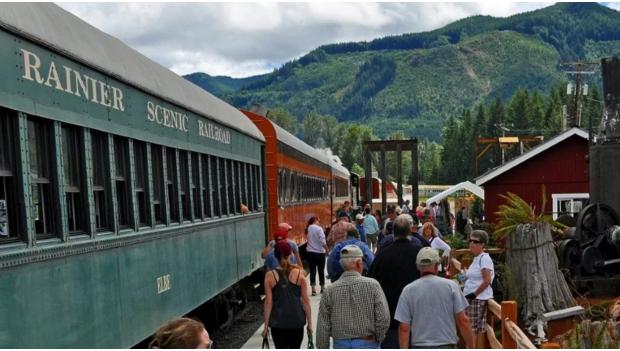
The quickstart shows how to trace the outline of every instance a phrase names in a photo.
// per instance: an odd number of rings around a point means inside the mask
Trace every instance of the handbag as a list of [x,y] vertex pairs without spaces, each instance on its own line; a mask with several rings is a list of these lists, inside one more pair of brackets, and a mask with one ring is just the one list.
[[263,337],[262,348],[263,349],[270,349],[269,338],[268,340],[269,334],[267,334],[267,335]]
[[308,340],[307,349],[314,349],[315,347],[314,348],[313,336],[312,332],[308,330],[307,333]]

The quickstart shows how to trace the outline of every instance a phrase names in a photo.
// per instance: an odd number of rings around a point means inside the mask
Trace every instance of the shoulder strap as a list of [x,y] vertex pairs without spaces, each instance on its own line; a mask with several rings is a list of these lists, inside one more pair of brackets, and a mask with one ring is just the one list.
[[296,281],[296,285],[299,285],[299,281],[301,274],[301,268],[300,270],[299,268],[297,277]]
[[277,272],[277,269],[275,269],[271,271],[274,276],[274,278],[276,282],[276,285],[279,281],[279,272]]
[[484,255],[488,255],[488,254],[483,252],[480,256],[479,259],[478,264],[481,269],[481,261]]

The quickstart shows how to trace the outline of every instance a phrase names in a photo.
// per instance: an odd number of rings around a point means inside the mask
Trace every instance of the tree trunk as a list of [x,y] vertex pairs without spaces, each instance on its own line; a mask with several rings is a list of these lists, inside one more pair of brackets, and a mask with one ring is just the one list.
[[565,280],[563,275],[558,268],[558,260],[552,238],[549,223],[543,223],[523,224],[519,225],[513,233],[508,236],[506,259],[506,266],[513,280],[516,296],[511,296],[517,299],[521,320],[528,324],[537,319],[542,319],[542,314],[553,311],[575,306],[576,303]]

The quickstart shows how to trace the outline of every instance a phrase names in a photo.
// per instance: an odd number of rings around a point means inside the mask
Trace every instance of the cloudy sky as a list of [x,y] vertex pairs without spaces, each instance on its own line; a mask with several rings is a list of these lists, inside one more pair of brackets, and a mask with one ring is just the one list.
[[260,2],[260,3],[63,3],[59,5],[96,27],[118,38],[151,59],[181,75],[196,72],[237,77],[244,77],[269,72],[290,60],[301,56],[320,45],[341,42],[371,40],[382,36],[432,30],[462,18],[479,14],[503,17],[548,6],[549,3],[519,3],[497,2],[467,3],[335,3],[331,2],[291,3]]

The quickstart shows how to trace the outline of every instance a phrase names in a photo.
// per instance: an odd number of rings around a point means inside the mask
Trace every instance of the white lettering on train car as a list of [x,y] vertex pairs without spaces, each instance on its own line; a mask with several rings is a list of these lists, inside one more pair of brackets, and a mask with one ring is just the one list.
[[156,278],[157,286],[157,293],[160,294],[171,289],[171,278],[170,274],[169,274]]
[[[124,110],[123,97],[124,95],[122,89],[109,85],[102,81],[97,80],[84,74],[83,76],[75,70],[69,67],[62,65],[64,72],[64,77],[58,71],[57,64],[52,60],[48,66],[42,68],[42,63],[39,57],[35,54],[25,49],[21,49],[23,56],[23,78],[60,91],[90,100],[91,102],[123,112]],[[41,74],[42,70],[47,73],[44,79]]]
[[198,131],[200,136],[215,140],[222,143],[226,144],[230,144],[231,140],[230,131],[221,128],[214,125],[210,123],[206,123],[198,119]]
[[186,114],[171,110],[160,105],[155,104],[151,101],[147,101],[147,113],[146,118],[150,121],[166,127],[180,130],[186,132],[188,132],[189,117]]

